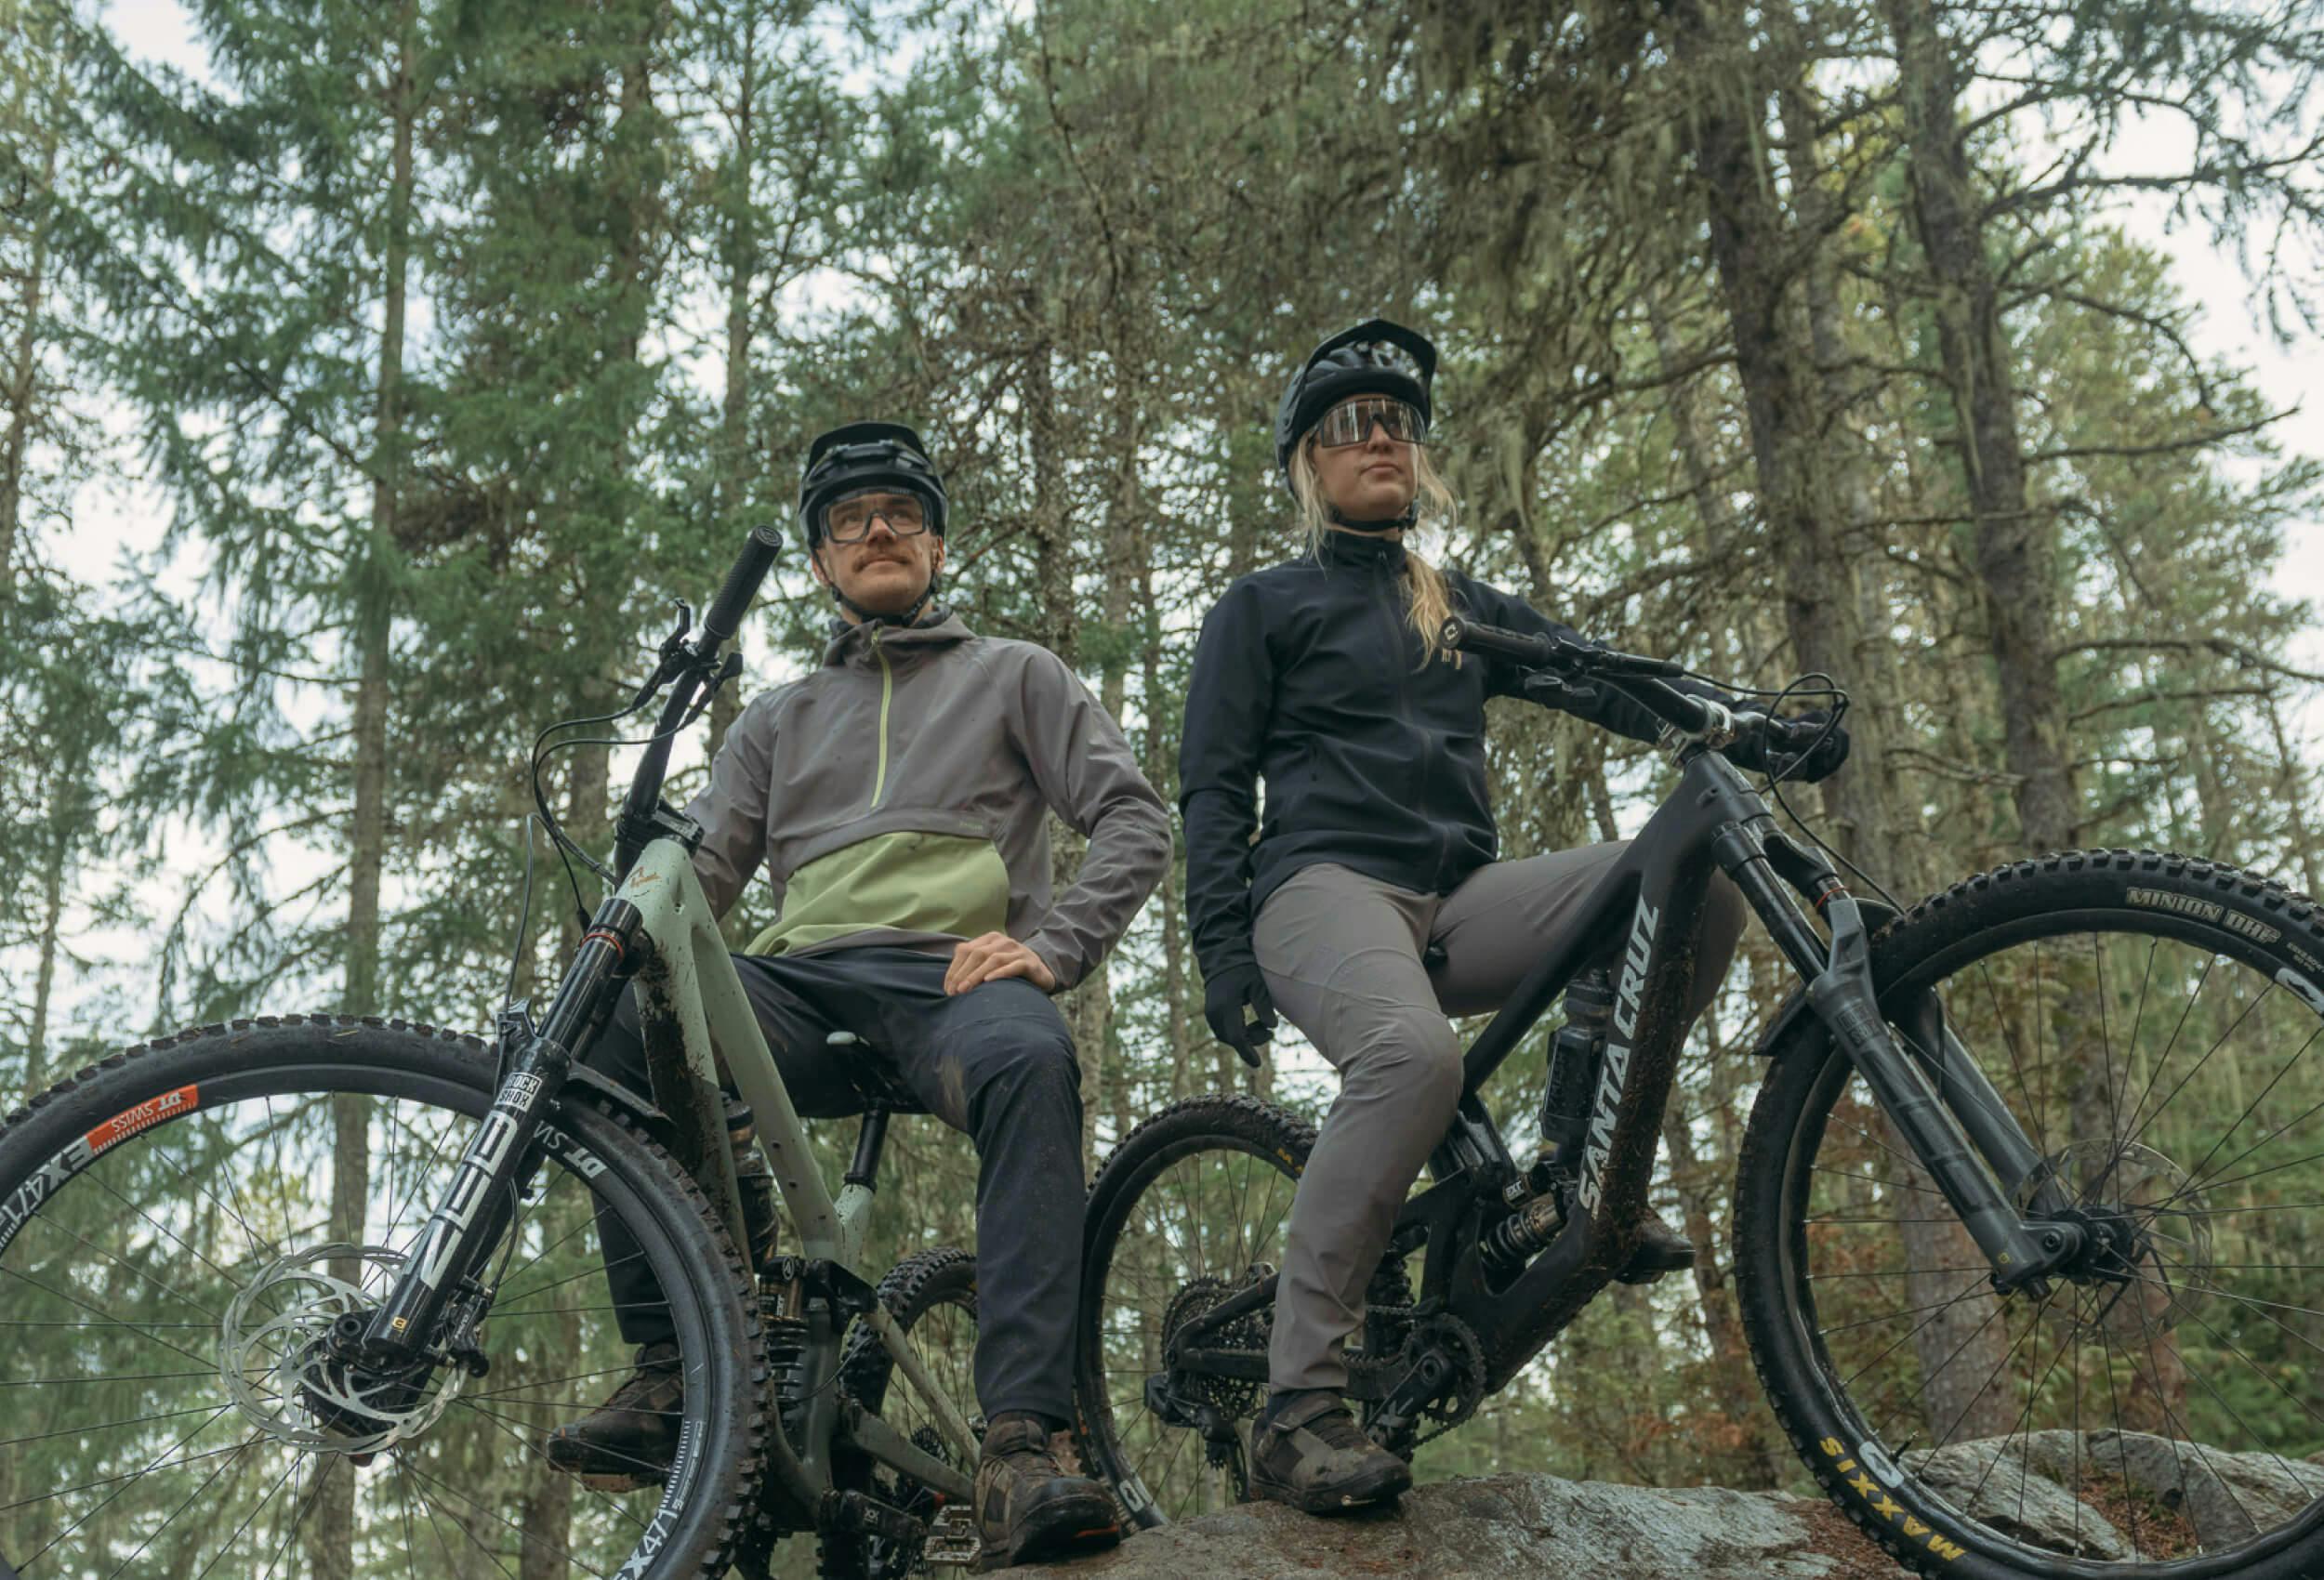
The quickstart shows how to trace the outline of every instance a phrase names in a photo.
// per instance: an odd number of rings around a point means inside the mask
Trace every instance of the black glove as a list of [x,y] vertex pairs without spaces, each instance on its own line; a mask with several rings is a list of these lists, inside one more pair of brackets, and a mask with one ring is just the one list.
[[[1269,1042],[1278,1021],[1261,971],[1253,961],[1226,968],[1206,979],[1205,1019],[1217,1039],[1234,1048],[1247,1064],[1256,1069],[1261,1063],[1261,1046]],[[1250,1013],[1247,1021],[1245,1011],[1247,1005]]]
[[1829,777],[1844,764],[1850,753],[1850,738],[1843,725],[1835,725],[1824,732],[1830,717],[1829,710],[1816,709],[1788,718],[1771,719],[1746,753],[1733,757],[1738,765],[1757,771],[1773,772],[1772,760],[1803,750],[1810,754],[1788,777],[1792,780],[1813,783]]

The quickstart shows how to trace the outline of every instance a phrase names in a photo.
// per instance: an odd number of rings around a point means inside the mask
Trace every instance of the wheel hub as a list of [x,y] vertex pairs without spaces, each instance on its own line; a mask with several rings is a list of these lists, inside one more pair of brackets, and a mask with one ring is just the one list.
[[[434,1422],[458,1393],[468,1376],[461,1368],[424,1363],[415,1373],[386,1373],[345,1360],[348,1336],[359,1336],[373,1309],[362,1291],[363,1270],[400,1271],[405,1256],[387,1247],[332,1244],[286,1256],[261,1271],[230,1304],[221,1323],[219,1362],[221,1382],[240,1413],[268,1438],[302,1449],[366,1457],[420,1432]],[[351,1260],[360,1266],[353,1284],[329,1271],[328,1263]]]
[[2083,1229],[2083,1246],[2058,1271],[2079,1293],[2050,1304],[2052,1319],[2134,1346],[2175,1329],[2208,1288],[2213,1259],[2212,1213],[2187,1171],[2164,1153],[2142,1143],[2095,1138],[2070,1144],[2049,1159],[2053,1175],[2074,1201],[2061,1218]]

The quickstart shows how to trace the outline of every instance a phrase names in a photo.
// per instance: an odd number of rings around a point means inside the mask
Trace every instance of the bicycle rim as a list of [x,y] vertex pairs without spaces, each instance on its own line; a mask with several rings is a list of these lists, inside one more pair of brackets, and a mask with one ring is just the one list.
[[[0,1554],[24,1576],[587,1575],[624,1580],[692,1573],[723,1537],[724,1513],[705,1521],[702,1499],[723,1501],[747,1455],[752,1411],[734,1411],[743,1316],[685,1256],[687,1203],[653,1178],[668,1162],[602,1115],[569,1113],[539,1137],[548,1155],[488,1276],[498,1294],[477,1334],[488,1372],[441,1368],[416,1401],[317,1363],[314,1341],[332,1319],[374,1306],[404,1263],[489,1096],[475,1044],[463,1070],[444,1039],[339,1021],[333,1027],[212,1029],[71,1081],[0,1135]],[[590,1489],[548,1468],[537,1446],[547,1432],[590,1411],[631,1370],[597,1253],[595,1213],[601,1203],[635,1229],[664,1287],[690,1376],[678,1455],[666,1479],[622,1492]]]
[[1843,1059],[1827,1057],[1799,1105],[1785,1179],[1784,1290],[1838,1420],[1809,1454],[1844,1481],[1916,1488],[1931,1519],[1898,1510],[1898,1531],[1946,1560],[1968,1547],[2014,1569],[2040,1571],[2066,1558],[2123,1574],[2179,1562],[2223,1574],[2308,1537],[2324,1519],[2324,1411],[2306,1377],[2324,1352],[2324,1315],[2316,1299],[2324,1243],[2324,1008],[2245,938],[2176,918],[2088,907],[1990,925],[1908,966],[1882,998],[1927,986],[2075,1206],[2097,1249],[2041,1292],[1996,1298],[1987,1265]]

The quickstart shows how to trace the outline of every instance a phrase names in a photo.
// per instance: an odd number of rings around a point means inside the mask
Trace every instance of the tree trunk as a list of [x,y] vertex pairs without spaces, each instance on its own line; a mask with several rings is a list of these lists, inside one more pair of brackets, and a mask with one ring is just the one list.
[[2055,530],[2053,514],[2030,508],[2015,406],[2012,356],[2000,313],[2000,291],[1986,250],[1979,203],[1957,112],[1957,62],[1938,28],[1933,0],[1885,0],[1897,51],[1899,93],[1908,142],[1912,220],[1931,274],[1946,380],[1952,398],[1973,514],[1975,569],[1983,589],[2000,697],[2007,766],[2019,779],[2014,792],[2025,843],[2037,851],[2068,849],[2078,842],[2080,823],[2054,660]]
[[[734,140],[727,162],[721,204],[727,228],[724,264],[726,277],[725,362],[719,456],[719,541],[739,547],[751,462],[747,445],[752,338],[751,288],[756,277],[757,210],[750,192],[754,169],[758,33],[754,17],[742,25],[742,58],[733,114]],[[713,760],[742,707],[740,680],[719,690],[709,711],[707,749]]]
[[[46,216],[39,212],[54,187],[62,116],[42,115],[40,178],[34,192],[20,195],[19,201],[32,205],[39,216],[34,222],[30,260],[22,278],[20,294],[21,316],[14,344],[8,348],[6,375],[7,436],[0,447],[0,588],[7,589],[0,601],[13,601],[12,559],[21,530],[23,478],[36,424],[35,403],[38,393],[38,323],[45,305],[50,233]],[[33,44],[34,71],[53,69],[55,54],[53,40]]]
[[62,892],[71,842],[68,834],[60,827],[52,831],[54,836],[43,867],[43,893],[39,940],[39,956],[33,1015],[28,1034],[27,1063],[22,1088],[28,1096],[46,1087],[46,1036],[62,923]]
[[[1776,185],[1763,157],[1766,128],[1756,118],[1769,86],[1758,76],[1763,59],[1730,32],[1738,19],[1713,21],[1699,0],[1681,0],[1673,49],[1693,75],[1697,172],[1723,302],[1732,328],[1765,530],[1782,552],[1786,625],[1799,668],[1843,676],[1860,651],[1857,603],[1834,573],[1845,564],[1830,523],[1835,513],[1822,480],[1820,388],[1812,339],[1789,296],[1792,281],[1821,239],[1804,226],[1791,226],[1776,204]],[[2002,1323],[1987,1322],[1988,1301],[1963,1301],[1917,1332],[1914,1343],[1926,1375],[1935,1378],[1928,1402],[1932,1418],[1960,1425],[1959,1435],[1983,1436],[2007,1429],[2007,1412],[1991,1392],[1954,1398],[1945,1384],[1956,1376],[1984,1383],[2008,1352]],[[1894,847],[1877,796],[1878,774],[1842,774],[1825,784],[1826,811],[1838,824],[1836,844],[1848,854]],[[1908,1221],[1931,1216],[1906,1208],[1899,1232],[1913,1268],[1952,1267],[1959,1225]],[[1786,62],[1780,86],[1794,86],[1796,59]]]

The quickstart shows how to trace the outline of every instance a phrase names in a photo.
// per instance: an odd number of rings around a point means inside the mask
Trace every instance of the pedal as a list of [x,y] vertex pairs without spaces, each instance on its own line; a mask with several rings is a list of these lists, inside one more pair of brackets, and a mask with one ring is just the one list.
[[971,1506],[965,1502],[946,1504],[929,1522],[921,1560],[927,1566],[974,1567],[982,1557],[982,1546]]

